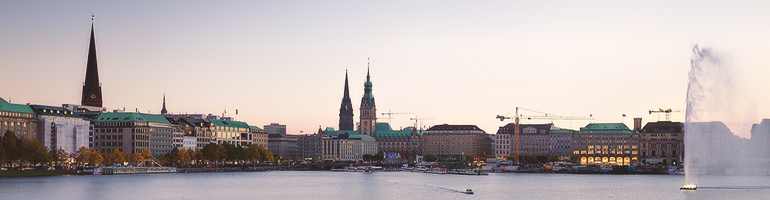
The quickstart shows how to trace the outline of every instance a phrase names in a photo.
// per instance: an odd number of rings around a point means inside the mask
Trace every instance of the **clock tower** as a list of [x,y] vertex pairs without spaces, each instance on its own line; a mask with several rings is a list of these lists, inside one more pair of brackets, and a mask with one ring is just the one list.
[[372,84],[370,79],[368,62],[367,64],[367,76],[366,81],[364,84],[364,90],[365,92],[362,98],[360,108],[360,129],[359,127],[360,134],[372,136],[375,130],[376,118],[376,111],[375,100],[372,94]]

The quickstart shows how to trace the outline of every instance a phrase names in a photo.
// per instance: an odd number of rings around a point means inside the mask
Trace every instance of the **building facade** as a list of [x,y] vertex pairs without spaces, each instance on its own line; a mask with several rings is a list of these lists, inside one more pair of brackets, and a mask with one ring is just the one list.
[[250,131],[252,135],[253,139],[252,143],[263,147],[267,148],[269,139],[268,137],[268,133],[262,129],[259,128],[255,126],[250,126]]
[[263,126],[265,131],[269,134],[273,134],[286,135],[286,125],[281,125],[278,123],[271,123],[271,124]]
[[375,131],[373,137],[377,142],[377,153],[388,154],[396,153],[401,156],[401,159],[405,161],[411,162],[415,161],[415,157],[422,154],[422,137],[424,131],[415,129],[413,126],[402,130],[393,130],[389,124],[380,122],[376,124]]
[[453,125],[443,124],[434,126],[426,130],[423,136],[423,154],[442,155],[469,155],[477,157],[492,155],[491,149],[492,141],[482,129],[474,125]]
[[595,164],[604,165],[630,165],[639,161],[639,133],[630,129],[623,123],[591,123],[581,129],[573,135],[572,143],[573,155],[579,156],[581,165]]
[[38,120],[36,114],[30,106],[10,103],[0,97],[0,134],[5,134],[6,131],[10,131],[17,135],[17,137],[22,138],[32,139],[37,136],[38,126]]
[[173,134],[171,124],[166,118],[160,115],[124,112],[101,113],[95,121],[94,130],[94,137],[93,148],[103,153],[112,153],[114,149],[118,149],[123,152],[128,153],[138,153],[147,148],[153,156],[159,156],[167,153],[173,149]]
[[[568,159],[572,154],[572,136],[573,130],[563,129],[557,127],[552,124],[520,124],[519,129],[519,151],[522,160],[532,161],[534,160],[527,160],[527,157],[536,159],[541,162],[548,161],[552,156],[556,156],[562,159]],[[505,126],[499,128],[496,137],[496,151],[495,155],[499,157],[503,157],[515,154],[515,123],[510,123]]]
[[640,158],[645,160],[650,159],[660,159],[661,164],[674,166],[681,165],[684,157],[684,131],[683,133],[684,124],[680,122],[662,121],[648,123],[640,130]]
[[59,107],[36,105],[29,106],[34,110],[38,117],[38,121],[41,126],[38,126],[37,139],[46,147],[52,150],[62,149],[69,153],[75,153],[79,147],[88,147],[89,143],[89,134],[90,122],[84,118],[67,109]]
[[324,137],[323,141],[323,159],[329,161],[334,161],[355,162],[363,159],[363,155],[373,155],[377,153],[377,142],[370,136],[357,134],[351,135],[341,134],[341,135],[330,137]]
[[215,119],[210,119],[206,120],[209,121],[213,132],[213,137],[211,142],[215,143],[220,144],[228,143],[237,146],[246,146],[252,144],[254,139],[248,124],[244,122],[234,121]]
[[269,134],[268,137],[268,150],[272,152],[275,158],[281,160],[293,160],[297,158],[298,152],[297,140],[297,136],[293,135]]
[[311,134],[307,135],[298,135],[297,138],[298,158],[301,159],[319,161],[323,160],[323,142],[324,136],[321,134]]

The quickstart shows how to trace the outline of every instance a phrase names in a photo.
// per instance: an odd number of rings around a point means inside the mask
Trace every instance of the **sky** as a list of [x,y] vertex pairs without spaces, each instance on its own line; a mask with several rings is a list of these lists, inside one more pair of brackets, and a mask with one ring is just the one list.
[[[236,1],[220,2],[198,1],[77,1],[0,1],[0,97],[13,102],[52,105],[79,104],[85,72],[92,12],[96,38],[99,70],[105,108],[159,113],[165,92],[168,110],[173,113],[199,113],[232,116],[251,125],[286,124],[289,134],[312,133],[320,127],[337,127],[346,69],[350,79],[350,91],[356,119],[369,63],[378,112],[411,112],[393,116],[391,125],[396,129],[416,124],[410,118],[426,118],[420,126],[443,124],[474,124],[491,134],[510,121],[495,120],[495,115],[509,115],[517,107],[565,116],[594,116],[592,121],[565,120],[559,121],[525,120],[521,123],[553,123],[562,128],[578,129],[589,123],[625,123],[632,128],[632,118],[641,117],[645,123],[665,119],[663,115],[647,113],[652,108],[684,110],[693,45],[709,47],[729,61],[741,99],[735,102],[751,112],[739,113],[741,122],[730,126],[736,134],[748,137],[747,126],[770,116],[770,107],[761,103],[770,100],[766,87],[770,71],[766,63],[770,50],[769,3],[765,1],[641,1],[339,1]],[[671,121],[684,121],[682,112],[671,114]]]

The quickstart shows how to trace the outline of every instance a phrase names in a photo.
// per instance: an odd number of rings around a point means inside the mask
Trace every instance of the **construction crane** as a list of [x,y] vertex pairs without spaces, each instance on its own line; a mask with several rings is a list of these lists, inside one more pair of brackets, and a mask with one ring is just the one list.
[[410,113],[407,111],[408,112],[403,112],[403,113],[399,111],[395,112],[395,113],[389,110],[387,113],[380,113],[384,116],[385,115],[389,116],[386,118],[388,119],[388,123],[390,124],[392,117],[392,115],[407,114],[412,114],[414,113]]
[[[538,119],[563,120],[593,120],[592,115],[587,116],[560,116],[548,113],[532,110],[524,108],[516,107],[515,109],[515,113],[513,117],[514,121],[514,145],[515,151],[514,158],[516,163],[519,163],[520,149],[519,141],[520,127],[520,118],[529,119],[527,120]],[[542,114],[543,115],[529,116],[519,115],[519,109],[523,110]],[[503,121],[506,119],[511,119],[511,117],[499,115],[495,117],[501,120],[499,121]]]
[[671,113],[676,112],[683,112],[682,110],[676,109],[672,109],[670,108],[665,110],[660,108],[657,110],[649,110],[649,114],[656,113],[664,113],[665,115],[666,121],[670,121],[670,117]]
[[413,117],[415,118],[411,118],[409,119],[415,121],[415,129],[419,130],[418,127],[419,127],[418,125],[419,121],[429,120],[433,120],[433,118],[423,118]]

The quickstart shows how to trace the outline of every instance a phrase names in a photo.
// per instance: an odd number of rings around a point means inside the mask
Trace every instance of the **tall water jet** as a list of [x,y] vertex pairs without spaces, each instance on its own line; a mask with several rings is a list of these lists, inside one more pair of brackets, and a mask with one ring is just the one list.
[[[738,116],[745,111],[740,108],[744,102],[737,101],[737,90],[731,68],[720,55],[709,48],[701,48],[696,44],[692,49],[691,67],[689,73],[689,81],[686,99],[686,114],[684,132],[685,156],[684,160],[685,174],[685,184],[697,184],[699,174],[735,174],[740,173],[745,152],[748,141],[736,136],[727,125],[741,125],[744,119]],[[739,130],[743,127],[734,127],[734,130]]]

